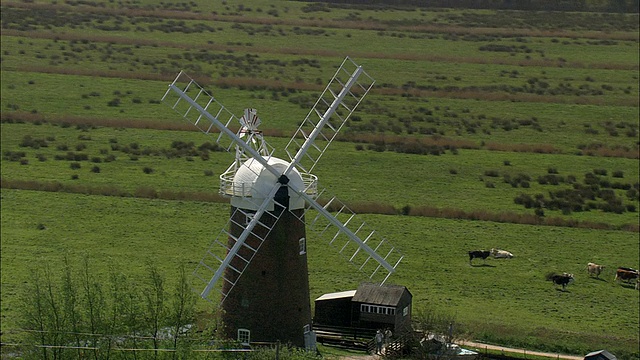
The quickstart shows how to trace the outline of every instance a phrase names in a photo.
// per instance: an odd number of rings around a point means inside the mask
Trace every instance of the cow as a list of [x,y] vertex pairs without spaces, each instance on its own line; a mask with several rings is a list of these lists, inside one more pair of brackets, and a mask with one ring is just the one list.
[[509,259],[513,258],[513,254],[510,252],[503,250],[492,248],[490,252],[493,257],[496,258],[504,258]]
[[551,273],[547,274],[546,279],[553,282],[554,284],[563,286],[562,287],[563,291],[565,290],[566,286],[574,281],[574,275],[569,273],[558,274],[554,273]]
[[598,278],[601,273],[605,268],[605,266],[604,265],[600,265],[593,263],[589,262],[587,265],[586,270],[587,270],[590,277],[595,274],[595,277]]
[[630,282],[632,280],[637,279],[640,277],[640,273],[638,270],[631,268],[623,267],[619,267],[616,272],[616,274],[614,280],[615,281],[621,280],[626,282]]
[[486,263],[486,258],[490,256],[490,251],[482,250],[476,250],[474,251],[470,251],[468,252],[470,265],[471,263],[471,261],[475,258],[482,258]]

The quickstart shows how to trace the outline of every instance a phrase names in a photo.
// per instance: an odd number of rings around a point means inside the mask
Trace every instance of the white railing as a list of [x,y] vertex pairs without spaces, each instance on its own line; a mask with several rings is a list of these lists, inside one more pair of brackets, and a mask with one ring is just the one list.
[[[219,193],[224,196],[252,197],[252,193],[253,183],[248,183],[244,182],[234,183],[235,171],[228,171],[220,175],[220,188]],[[309,195],[313,196],[317,194],[318,187],[317,176],[306,173],[301,173],[304,186],[304,192]]]

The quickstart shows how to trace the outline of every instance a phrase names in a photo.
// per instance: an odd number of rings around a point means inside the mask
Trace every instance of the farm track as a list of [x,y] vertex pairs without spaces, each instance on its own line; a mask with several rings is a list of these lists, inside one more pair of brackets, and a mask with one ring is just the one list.
[[67,5],[7,2],[3,2],[3,6],[17,8],[70,11],[127,16],[153,17],[167,19],[190,20],[200,20],[268,25],[302,26],[362,30],[427,32],[432,33],[444,33],[490,35],[518,37],[516,36],[601,39],[627,41],[637,41],[637,33],[620,32],[582,31],[553,30],[509,29],[475,27],[471,28],[453,25],[429,25],[425,24],[413,25],[382,24],[370,21],[352,20],[309,20],[258,18],[242,16],[207,14],[186,11],[131,8],[122,8],[116,9],[112,8],[96,7],[86,5],[72,7]]

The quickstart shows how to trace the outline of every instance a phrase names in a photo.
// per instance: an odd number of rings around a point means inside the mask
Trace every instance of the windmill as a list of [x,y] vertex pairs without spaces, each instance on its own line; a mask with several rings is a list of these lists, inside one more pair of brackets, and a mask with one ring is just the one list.
[[[239,120],[211,95],[182,71],[171,84],[162,100],[203,132],[217,137],[217,142],[229,151],[235,150],[235,160],[220,177],[220,193],[230,198],[231,209],[228,223],[217,236],[194,272],[195,277],[204,283],[200,296],[211,301],[212,293],[219,293],[226,334],[242,342],[257,341],[278,341],[300,346],[313,346],[306,243],[308,227],[313,233],[313,240],[326,241],[373,281],[383,284],[404,257],[393,245],[362,221],[343,203],[318,186],[317,177],[311,173],[319,160],[349,117],[372,87],[375,81],[347,56],[285,148],[288,161],[274,156],[274,148],[267,144],[258,128],[260,121],[254,109],[247,109]],[[237,121],[241,126],[235,133],[232,129]]]

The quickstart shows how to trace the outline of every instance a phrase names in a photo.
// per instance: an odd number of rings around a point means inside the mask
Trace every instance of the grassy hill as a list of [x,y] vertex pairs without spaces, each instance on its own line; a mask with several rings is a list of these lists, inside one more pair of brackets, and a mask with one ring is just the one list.
[[[564,12],[374,6],[255,0],[242,2],[197,0],[189,3],[2,1],[1,107],[2,245],[2,340],[16,338],[16,308],[21,284],[30,281],[28,269],[44,262],[59,270],[64,255],[92,257],[100,272],[115,264],[132,276],[143,273],[145,261],[152,259],[170,276],[179,263],[194,266],[228,218],[228,201],[218,196],[218,179],[234,156],[209,147],[215,140],[198,132],[159,100],[177,73],[184,69],[237,116],[246,107],[257,108],[267,140],[282,158],[284,146],[346,55],[361,65],[377,83],[314,171],[320,182],[401,249],[407,257],[389,281],[407,286],[414,296],[414,312],[430,307],[456,316],[470,339],[578,354],[605,348],[622,358],[638,357],[639,296],[630,286],[612,282],[616,266],[639,267],[638,56],[638,13]],[[311,295],[354,289],[363,277],[322,242],[309,240]],[[509,261],[487,260],[487,266],[469,266],[467,250],[505,248],[517,256]],[[576,281],[564,293],[543,278],[550,271],[575,273]],[[604,263],[608,268],[600,281],[586,276],[586,262]]]

